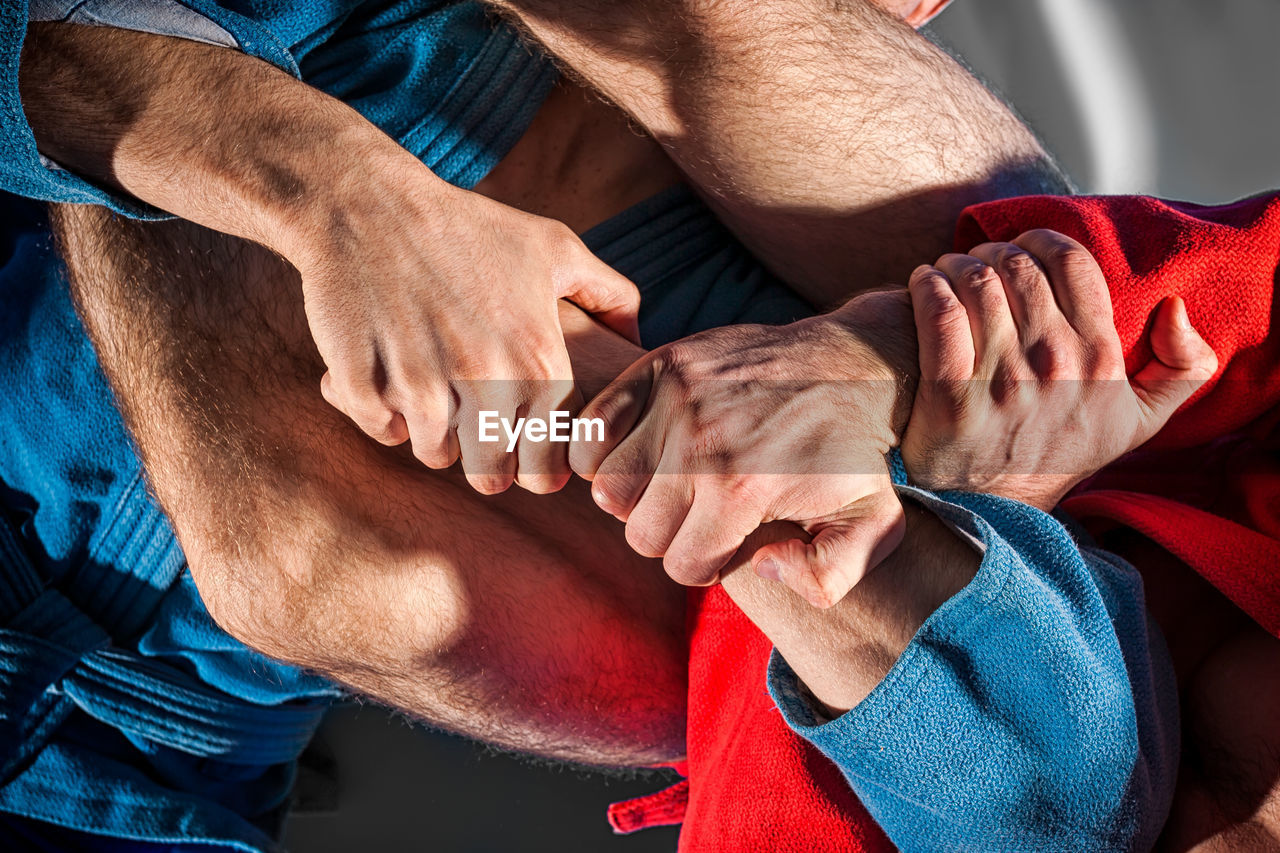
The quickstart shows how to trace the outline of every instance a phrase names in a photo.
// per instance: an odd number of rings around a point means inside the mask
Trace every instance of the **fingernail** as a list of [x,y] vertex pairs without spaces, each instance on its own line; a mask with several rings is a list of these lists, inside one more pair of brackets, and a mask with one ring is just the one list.
[[1183,331],[1192,329],[1185,301],[1179,297],[1175,296],[1173,308],[1174,317],[1173,318],[1175,327]]
[[776,561],[767,557],[755,565],[755,571],[758,576],[765,579],[780,582],[780,567]]
[[613,505],[608,495],[600,488],[593,488],[591,491],[593,500],[599,508],[613,515]]

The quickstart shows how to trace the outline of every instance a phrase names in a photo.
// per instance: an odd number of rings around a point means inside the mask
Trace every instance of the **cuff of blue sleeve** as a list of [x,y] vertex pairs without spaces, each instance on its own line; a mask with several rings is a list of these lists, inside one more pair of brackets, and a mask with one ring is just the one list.
[[925,645],[970,629],[992,602],[999,597],[1012,571],[1011,562],[994,558],[993,540],[994,532],[986,522],[969,510],[917,488],[898,485],[898,494],[932,512],[984,556],[973,579],[959,592],[940,606],[923,624],[884,679],[853,709],[834,719],[815,707],[806,688],[776,649],[772,652],[767,673],[768,690],[788,724],[820,747],[827,740],[839,741],[845,750],[853,743],[875,751],[879,734],[899,710],[913,700],[933,663],[933,657],[922,650]]

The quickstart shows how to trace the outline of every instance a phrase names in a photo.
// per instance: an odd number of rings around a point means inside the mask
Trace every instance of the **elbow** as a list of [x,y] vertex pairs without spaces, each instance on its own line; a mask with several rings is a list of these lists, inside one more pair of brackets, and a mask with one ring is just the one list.
[[187,546],[186,551],[191,574],[205,607],[216,624],[229,635],[250,648],[287,663],[310,666],[316,649],[308,640],[308,616],[312,591],[307,585],[296,581],[293,573],[289,571],[294,555],[273,559],[259,552],[250,556],[242,551],[223,548]]
[[273,541],[188,549],[188,560],[196,586],[213,620],[233,638],[272,658],[344,679],[357,670],[394,671],[412,661],[417,666],[445,658],[468,637],[474,620],[464,586],[446,570],[420,566],[421,556],[407,557],[336,532],[328,534],[312,531],[310,535],[279,537]]

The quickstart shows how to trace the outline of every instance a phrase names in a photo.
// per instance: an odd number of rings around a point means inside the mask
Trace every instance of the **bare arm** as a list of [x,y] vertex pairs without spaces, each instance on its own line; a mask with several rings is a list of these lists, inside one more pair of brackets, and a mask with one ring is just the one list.
[[623,0],[619,2],[497,0],[557,57],[631,114],[660,141],[721,216],[767,264],[818,305],[836,304],[862,288],[904,279],[919,259],[947,252],[957,213],[969,203],[1011,195],[1064,191],[1067,184],[1027,128],[956,62],[868,0],[832,4],[823,0]]
[[683,752],[685,685],[683,594],[651,564],[627,550],[618,526],[592,506],[585,489],[576,487],[548,497],[518,491],[488,498],[470,490],[460,472],[428,472],[403,451],[370,443],[314,392],[322,366],[306,334],[293,270],[257,247],[183,223],[134,224],[86,206],[59,209],[57,227],[78,304],[148,471],[153,490],[173,522],[202,596],[213,617],[236,637],[269,654],[311,668],[435,724],[510,748],[597,764],[643,764],[676,757]]
[[[390,446],[410,441],[419,460],[430,468],[447,468],[462,455],[472,486],[489,494],[516,482],[534,491],[555,491],[570,477],[562,445],[521,443],[517,459],[450,427],[450,401],[455,398],[466,415],[478,409],[547,411],[577,404],[555,300],[568,297],[613,328],[635,337],[636,287],[593,256],[565,224],[522,212],[448,184],[355,110],[266,63],[232,50],[145,33],[63,24],[33,24],[24,47],[21,71],[23,104],[41,151],[76,172],[198,224],[267,246],[297,268],[309,329],[328,371],[316,378],[325,397],[371,437]],[[522,383],[472,383],[476,379],[511,379]]]
[[[138,224],[107,216],[102,210],[68,207],[58,211],[58,227],[81,310],[144,457],[155,490],[175,524],[199,588],[215,618],[238,637],[273,655],[322,671],[358,690],[441,725],[513,748],[597,763],[644,763],[678,756],[683,750],[685,679],[682,591],[626,546],[621,526],[595,508],[582,484],[543,500],[516,493],[482,500],[456,472],[428,473],[406,455],[367,442],[313,392],[323,366],[307,334],[294,270],[258,247],[186,223]],[[584,395],[593,395],[641,352],[561,302],[561,316]],[[876,608],[887,616],[907,613],[906,626],[858,618],[855,632],[833,614],[822,624],[848,640],[891,645],[911,635],[918,611]],[[791,605],[748,573],[739,573],[747,610],[764,624],[788,625]],[[178,42],[172,47],[241,68],[245,57]],[[249,60],[266,87],[295,82]],[[121,33],[113,51],[163,41]],[[96,32],[49,30],[74,46]],[[810,643],[819,636],[817,622],[792,636]],[[807,657],[784,635],[778,641],[799,662]],[[84,61],[95,68],[104,54],[90,52]],[[98,153],[129,147],[113,141]],[[805,647],[835,651],[835,642]]]

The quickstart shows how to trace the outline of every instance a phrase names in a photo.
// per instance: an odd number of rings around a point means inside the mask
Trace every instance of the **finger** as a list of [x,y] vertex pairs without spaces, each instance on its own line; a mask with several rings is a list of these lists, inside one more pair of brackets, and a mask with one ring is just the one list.
[[[514,481],[518,457],[512,448],[513,434],[518,428],[517,406],[511,381],[458,381],[457,385],[460,401],[456,431],[464,473],[471,487],[483,494],[495,494],[505,491]],[[518,448],[519,435],[513,437]]]
[[[571,475],[567,454],[572,425],[570,418],[582,407],[582,401],[572,380],[559,381],[548,380],[538,383],[539,402],[521,409],[526,419],[525,431],[517,449],[516,484],[536,494],[546,494],[557,491],[567,483]],[[541,420],[540,430],[535,420]]]
[[683,585],[704,585],[718,580],[720,571],[735,555],[747,537],[763,523],[763,513],[754,501],[743,499],[741,491],[734,490],[725,479],[709,474],[694,480],[694,497],[692,505],[664,555],[664,568],[670,577]]
[[586,480],[594,480],[602,463],[629,434],[646,410],[653,387],[652,361],[646,356],[629,367],[590,401],[579,414],[580,418],[587,421],[599,419],[604,423],[603,438],[596,441],[597,431],[582,435],[585,440],[571,442],[569,450],[569,464],[573,471]]
[[451,426],[448,399],[440,401],[438,406],[431,406],[435,411],[429,411],[426,405],[410,411],[405,417],[414,455],[420,461],[428,468],[439,470],[452,466],[459,458],[459,447],[456,433]]
[[[692,504],[693,496],[693,476],[664,469],[664,464],[660,463],[658,470],[649,482],[626,522],[626,540],[633,550],[645,557],[663,557],[681,526]],[[667,469],[673,467],[663,457]]]
[[1017,345],[1017,332],[1001,281],[996,271],[982,261],[970,255],[949,254],[940,258],[936,266],[946,276],[967,313],[975,350],[975,373],[985,378],[991,376],[1001,356]]
[[935,267],[923,264],[913,272],[908,284],[917,333],[921,378],[925,380],[952,381],[965,381],[972,377],[975,359],[973,337],[966,310],[943,273]]
[[364,433],[384,445],[393,446],[401,444],[409,438],[409,431],[403,416],[389,407],[375,392],[354,391],[349,383],[341,383],[336,380],[331,371],[327,371],[321,379],[321,392],[324,399],[354,422]]
[[994,269],[1000,278],[1020,342],[1024,349],[1044,340],[1056,331],[1066,327],[1066,321],[1055,299],[1053,288],[1046,273],[1035,258],[1013,243],[987,243],[974,248],[970,253]]
[[634,343],[640,344],[638,315],[641,296],[635,284],[600,260],[583,246],[565,281],[557,287],[556,296],[573,302],[604,324]]
[[1027,232],[1011,241],[1035,257],[1047,273],[1056,301],[1068,323],[1086,340],[1093,341],[1115,332],[1110,293],[1101,269],[1091,254],[1079,243],[1057,232],[1042,229]]
[[1151,438],[1200,387],[1218,371],[1217,355],[1191,325],[1184,300],[1175,296],[1164,301],[1157,309],[1151,332],[1151,344],[1155,356],[1130,382],[1143,407],[1143,413],[1133,447]]
[[823,525],[810,542],[792,540],[770,544],[758,549],[752,559],[753,569],[762,577],[781,581],[815,607],[825,609],[837,604],[864,577],[900,545],[905,535],[906,519],[900,503],[890,487],[853,504],[848,516]]
[[592,496],[597,506],[619,520],[627,522],[661,463],[667,436],[659,412],[641,421],[610,454],[599,467],[592,482]]

